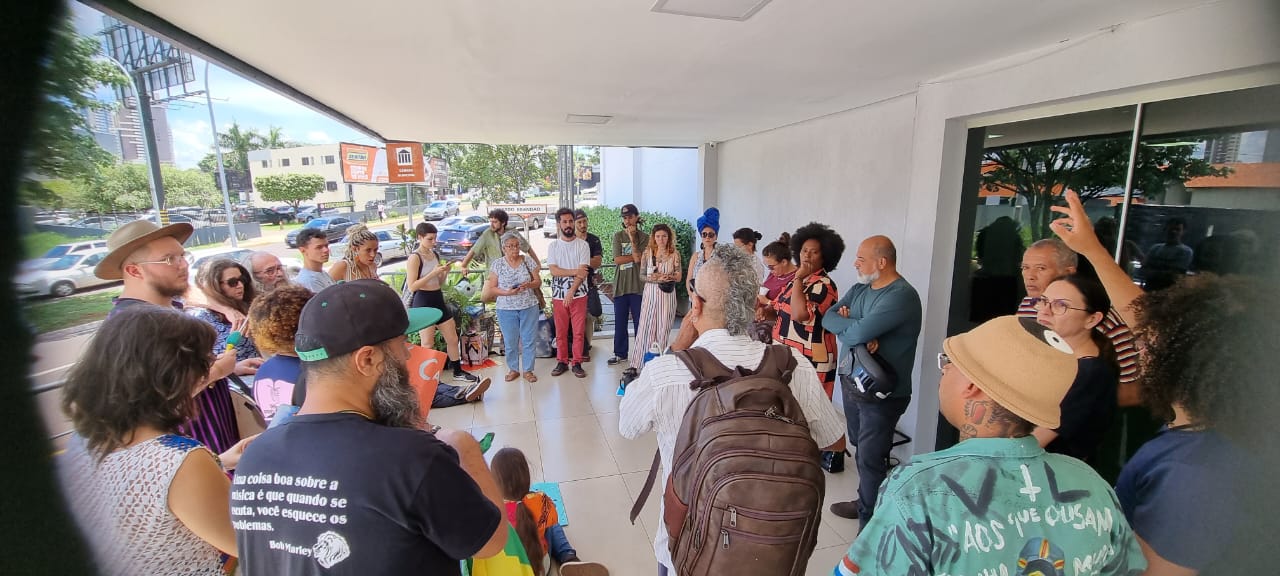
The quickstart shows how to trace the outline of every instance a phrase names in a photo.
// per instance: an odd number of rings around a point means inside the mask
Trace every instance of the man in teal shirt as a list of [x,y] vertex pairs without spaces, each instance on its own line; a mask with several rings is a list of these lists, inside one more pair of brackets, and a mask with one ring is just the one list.
[[[482,263],[486,265],[502,257],[500,239],[507,230],[509,216],[505,210],[499,209],[493,209],[488,214],[490,228],[485,230],[465,256],[460,267],[464,271],[468,269],[472,259],[476,258]],[[519,240],[521,252],[527,253],[535,262],[541,262],[525,238],[520,235]]]
[[[857,448],[855,458],[859,476],[858,499],[850,502],[838,502],[831,505],[832,514],[851,519],[857,518],[864,527],[872,517],[876,504],[877,492],[888,471],[887,461],[891,450],[896,424],[910,403],[912,391],[912,375],[922,318],[921,303],[917,292],[896,270],[896,249],[890,239],[884,236],[872,236],[859,244],[854,263],[858,273],[858,283],[827,311],[822,320],[823,327],[837,336],[840,343],[838,372],[846,418],[849,443]],[[894,387],[887,397],[874,396],[859,389],[854,375],[856,362],[851,350],[858,345],[865,345],[869,351],[879,355],[896,378]]]
[[949,449],[919,456],[894,471],[883,485],[873,520],[867,524],[833,572],[835,576],[860,574],[1045,575],[1139,575],[1147,568],[1140,547],[1111,487],[1086,464],[1070,457],[1045,452],[1030,433],[1035,426],[1054,428],[1059,424],[1059,404],[1075,378],[1076,359],[1057,335],[1032,320],[1007,316],[993,319],[971,331],[945,340],[938,362],[943,374],[938,390],[940,411],[960,432],[961,442]]

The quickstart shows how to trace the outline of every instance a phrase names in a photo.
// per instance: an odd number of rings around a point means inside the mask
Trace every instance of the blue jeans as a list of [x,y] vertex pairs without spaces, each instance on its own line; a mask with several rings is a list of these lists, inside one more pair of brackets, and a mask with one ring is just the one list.
[[612,299],[615,316],[614,352],[615,357],[627,358],[629,347],[629,333],[626,326],[629,317],[633,325],[633,332],[638,333],[642,299],[642,294],[617,295]]
[[540,309],[536,305],[522,310],[497,310],[497,317],[503,337],[506,362],[510,371],[523,372],[533,371],[534,366],[536,331]]
[[432,408],[445,408],[468,403],[462,393],[465,389],[461,387],[451,385],[440,382],[437,387],[431,405]]
[[873,514],[879,489],[887,474],[889,457],[896,425],[910,402],[910,397],[896,398],[892,397],[881,402],[868,402],[861,400],[856,391],[856,386],[847,375],[840,375],[842,395],[847,423],[848,441],[857,448],[855,456],[859,476],[858,503],[859,522],[864,529]]
[[570,544],[564,532],[563,527],[557,523],[549,527],[545,530],[545,534],[548,544],[549,549],[546,553],[558,564],[563,564],[568,561],[577,560],[578,558],[576,551]]

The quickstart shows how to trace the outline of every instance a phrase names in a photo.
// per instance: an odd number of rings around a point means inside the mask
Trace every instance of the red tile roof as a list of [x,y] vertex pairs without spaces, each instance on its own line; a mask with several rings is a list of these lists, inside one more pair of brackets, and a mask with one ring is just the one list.
[[1226,167],[1230,169],[1231,173],[1224,177],[1214,177],[1210,176],[1193,178],[1184,183],[1187,188],[1280,188],[1280,162],[1266,162],[1264,163],[1235,163],[1213,164],[1218,168]]

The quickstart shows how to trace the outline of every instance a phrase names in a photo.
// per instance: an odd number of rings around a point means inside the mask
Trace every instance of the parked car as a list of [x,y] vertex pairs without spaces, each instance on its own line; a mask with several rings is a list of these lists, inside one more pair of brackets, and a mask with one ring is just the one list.
[[[200,227],[205,225],[205,222],[183,214],[171,213],[168,216],[170,224],[185,223],[192,225],[194,227]],[[159,220],[155,215],[144,218],[153,223],[159,224]]]
[[437,200],[428,205],[423,212],[423,218],[427,220],[439,220],[451,216],[455,216],[460,214],[460,208],[457,200]]
[[106,248],[106,240],[89,240],[58,245],[51,248],[39,258],[24,261],[21,268],[23,271],[41,268],[69,254],[82,254]]
[[542,229],[544,238],[553,238],[558,236],[559,232],[555,218],[549,216],[544,221]]
[[188,258],[189,274],[189,281],[191,286],[195,287],[195,279],[198,274],[201,267],[213,260],[221,258],[226,258],[238,262],[254,251],[250,249],[240,248],[215,248],[213,249],[203,249],[190,251],[190,257]]
[[520,214],[509,214],[508,229],[512,230],[531,231],[541,227],[545,218],[535,214],[524,215]]
[[116,229],[129,221],[129,220],[113,216],[90,216],[74,221],[69,225],[73,227],[98,229],[110,231]]
[[488,222],[487,216],[474,214],[465,217],[459,216],[454,216],[443,219],[436,225],[438,230],[442,229],[449,226],[454,226],[462,224],[482,224]]
[[336,216],[339,212],[339,208],[319,208],[315,206],[300,206],[297,215],[297,220],[304,221],[308,221],[315,218],[326,216]]
[[242,208],[241,216],[244,220],[263,224],[276,225],[293,220],[291,214],[278,212],[275,208],[267,207]]
[[[416,249],[417,242],[411,239],[409,250],[405,249],[398,234],[392,229],[370,230],[379,239],[378,254],[378,262],[407,258],[409,252]],[[345,237],[331,246],[331,260],[342,258],[347,249],[347,240]]]
[[29,296],[40,295],[49,295],[64,297],[73,294],[76,290],[115,282],[119,280],[103,280],[94,275],[94,267],[110,252],[104,249],[99,249],[94,251],[68,254],[37,269],[21,273],[15,279],[15,288],[21,294]]
[[[308,221],[302,228],[303,229],[310,228],[323,230],[330,243],[332,243],[344,237],[349,228],[356,225],[357,223],[345,217],[335,217],[331,218],[319,218]],[[288,232],[286,239],[287,247],[293,248],[297,247],[296,239],[301,229]]]
[[479,224],[456,225],[440,230],[437,236],[437,248],[442,258],[446,260],[460,260],[465,257],[482,233],[489,228],[488,223]]
[[273,209],[277,214],[286,219],[285,222],[292,222],[297,220],[296,211],[292,206],[286,205],[278,206]]

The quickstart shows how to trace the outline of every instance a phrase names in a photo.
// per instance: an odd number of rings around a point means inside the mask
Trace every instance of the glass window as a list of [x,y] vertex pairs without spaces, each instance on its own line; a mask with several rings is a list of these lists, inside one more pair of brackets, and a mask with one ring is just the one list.
[[280,160],[280,166],[283,167],[289,167],[290,165],[290,159],[286,158],[284,158]]
[[334,164],[335,162],[335,156],[333,155],[328,155],[324,156],[324,163],[327,164]]
[[336,181],[326,181],[326,190],[331,191],[336,191],[338,188]]
[[311,165],[311,158],[309,157],[304,157],[300,160],[302,160],[302,164],[303,166],[307,166]]

